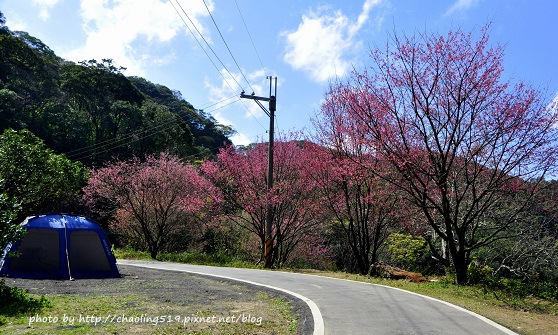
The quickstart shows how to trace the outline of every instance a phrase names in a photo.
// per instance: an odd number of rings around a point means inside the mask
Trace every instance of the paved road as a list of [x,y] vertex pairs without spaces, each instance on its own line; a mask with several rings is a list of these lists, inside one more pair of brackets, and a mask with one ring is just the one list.
[[[117,260],[119,264],[197,273],[214,276],[227,277],[273,287],[286,291],[293,292],[312,306],[314,302],[318,309],[313,311],[315,327],[314,335],[323,334],[369,334],[373,335],[394,334],[449,334],[454,335],[467,334],[498,335],[515,333],[480,316],[448,303],[401,290],[377,285],[317,276],[273,271],[204,266],[150,261]],[[319,320],[321,315],[324,321]]]

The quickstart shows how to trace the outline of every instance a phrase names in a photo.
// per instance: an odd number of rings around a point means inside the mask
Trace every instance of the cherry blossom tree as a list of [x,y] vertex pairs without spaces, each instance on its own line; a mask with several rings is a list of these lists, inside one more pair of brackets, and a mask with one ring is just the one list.
[[409,211],[403,209],[404,201],[395,188],[378,177],[371,169],[384,168],[376,158],[355,148],[350,148],[338,141],[339,133],[328,131],[328,124],[318,124],[319,142],[328,146],[314,145],[313,149],[312,162],[307,168],[308,179],[317,184],[324,209],[331,217],[332,229],[340,229],[344,237],[344,244],[350,249],[352,262],[348,266],[362,274],[368,274],[370,266],[378,261],[378,254],[390,230],[400,229],[409,217]]
[[[321,110],[335,110],[338,130],[348,135],[340,140],[362,148],[388,164],[390,169],[378,171],[377,175],[402,191],[421,212],[432,233],[431,238],[440,238],[443,249],[435,253],[444,264],[454,268],[457,283],[465,284],[472,251],[505,236],[507,228],[516,223],[533,193],[548,172],[556,168],[557,148],[557,104],[546,104],[540,92],[523,83],[513,84],[503,78],[503,48],[489,46],[488,26],[477,35],[454,30],[443,36],[428,33],[402,38],[394,35],[385,51],[371,50],[372,65],[364,71],[354,71],[348,81],[333,83]],[[514,206],[501,210],[505,198],[513,200]],[[517,192],[518,185],[529,185],[529,189]],[[518,183],[518,179],[531,180],[529,184]]]
[[173,245],[192,235],[199,226],[199,219],[203,209],[206,209],[219,200],[215,198],[211,183],[200,176],[196,169],[181,162],[178,158],[162,152],[159,157],[151,156],[142,161],[136,158],[128,161],[118,162],[92,171],[88,184],[84,189],[84,200],[93,211],[105,215],[110,211],[113,217],[110,228],[123,235],[135,244],[145,247],[154,260],[159,252],[173,247]]
[[[228,209],[223,211],[224,215],[257,236],[260,242],[262,260],[265,244],[265,227],[268,204],[272,207],[273,228],[272,235],[273,242],[272,261],[273,266],[280,267],[289,261],[292,253],[299,244],[314,240],[308,238],[319,233],[320,214],[319,199],[315,197],[315,185],[305,178],[304,170],[309,162],[309,151],[305,149],[305,143],[300,141],[288,141],[284,137],[275,142],[274,151],[274,188],[267,190],[267,145],[259,143],[243,150],[236,150],[232,147],[221,149],[216,161],[206,161],[201,168],[205,175],[220,189],[221,195]],[[316,245],[314,250],[322,250],[321,246]]]

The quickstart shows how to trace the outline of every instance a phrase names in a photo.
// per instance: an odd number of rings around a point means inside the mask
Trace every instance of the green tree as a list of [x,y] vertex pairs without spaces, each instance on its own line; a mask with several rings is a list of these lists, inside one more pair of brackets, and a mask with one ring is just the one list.
[[[21,208],[14,199],[10,199],[6,193],[0,193],[0,248],[2,248],[9,243],[17,240],[23,236],[24,230],[19,229],[19,225],[16,220],[17,215]],[[4,183],[0,182],[0,186]]]
[[541,190],[529,201],[526,212],[518,223],[509,229],[510,238],[497,241],[493,244],[480,249],[474,255],[475,261],[481,265],[486,265],[493,270],[491,276],[513,277],[524,279],[553,280],[558,286],[558,180],[541,182]]
[[140,77],[129,77],[130,81],[147,97],[158,104],[165,106],[171,112],[176,116],[177,123],[183,130],[183,139],[186,143],[193,140],[193,147],[186,154],[202,156],[209,151],[209,153],[216,154],[221,147],[232,144],[229,138],[235,131],[229,126],[220,125],[212,116],[205,112],[194,108],[191,104],[184,100],[180,92],[161,85],[152,83]]
[[0,91],[0,131],[4,129],[12,127],[15,128],[22,128],[23,124],[18,119],[17,115],[17,111],[21,109],[21,103],[19,97],[17,93],[9,89],[1,88]]
[[414,271],[424,271],[420,263],[423,262],[424,255],[429,253],[428,246],[426,240],[420,236],[414,236],[402,233],[391,233],[386,242],[389,255],[390,262],[392,265],[408,269]]
[[9,30],[7,26],[6,25],[6,19],[2,12],[0,10],[0,34],[9,34]]
[[88,172],[81,163],[71,161],[63,155],[56,155],[37,137],[27,130],[14,131],[8,128],[0,137],[0,180],[3,180],[3,192],[10,198],[20,203],[22,209],[18,216],[19,220],[28,215],[66,210],[69,203],[77,197],[81,189],[87,182]]
[[0,122],[0,130],[19,125],[24,125],[32,129],[40,127],[42,116],[46,106],[57,100],[58,92],[58,59],[50,49],[38,39],[34,38],[23,32],[17,32],[10,34],[0,34],[0,79],[0,89],[5,89],[15,93],[17,97],[17,104],[13,104],[13,97],[9,98],[12,105],[2,106],[1,113],[11,118]]
[[194,144],[194,139],[187,125],[175,114],[170,111],[168,107],[152,101],[148,101],[141,107],[142,119],[142,124],[140,128],[142,131],[142,139],[136,143],[143,149],[145,154],[153,155],[167,150],[172,153],[182,156],[188,155]]
[[[102,144],[116,139],[118,135],[119,122],[126,118],[138,117],[135,115],[123,115],[123,111],[133,112],[137,109],[112,108],[116,104],[127,102],[133,105],[141,105],[144,99],[142,95],[119,70],[123,68],[116,68],[110,59],[104,59],[101,63],[92,60],[78,64],[68,63],[62,66],[61,87],[68,105],[74,112],[82,115],[87,121],[89,129],[84,129],[89,143],[97,149],[88,157],[94,163],[98,163],[111,157],[115,153],[105,148]],[[110,145],[108,149],[113,149]]]

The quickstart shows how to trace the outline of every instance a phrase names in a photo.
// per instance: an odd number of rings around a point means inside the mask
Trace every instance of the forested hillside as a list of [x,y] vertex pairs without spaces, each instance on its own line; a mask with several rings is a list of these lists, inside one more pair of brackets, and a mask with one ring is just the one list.
[[77,64],[60,58],[43,42],[25,32],[11,31],[2,23],[0,34],[0,133],[9,128],[16,130],[27,129],[40,138],[56,153],[64,153],[72,160],[81,162],[87,166],[97,166],[116,159],[125,159],[135,156],[140,157],[165,151],[190,160],[199,160],[217,153],[219,147],[231,141],[227,138],[234,132],[230,127],[219,125],[213,117],[196,109],[182,97],[179,92],[138,77],[127,77],[122,74],[123,68],[117,67],[110,59],[82,61]]

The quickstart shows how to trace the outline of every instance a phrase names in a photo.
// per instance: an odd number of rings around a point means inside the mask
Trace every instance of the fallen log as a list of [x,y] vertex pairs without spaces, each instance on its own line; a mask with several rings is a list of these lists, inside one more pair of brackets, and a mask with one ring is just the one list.
[[369,271],[369,275],[372,276],[385,278],[392,279],[403,279],[408,280],[415,283],[426,282],[427,280],[422,274],[414,272],[408,271],[395,267],[386,264],[382,262],[378,262],[371,265]]

